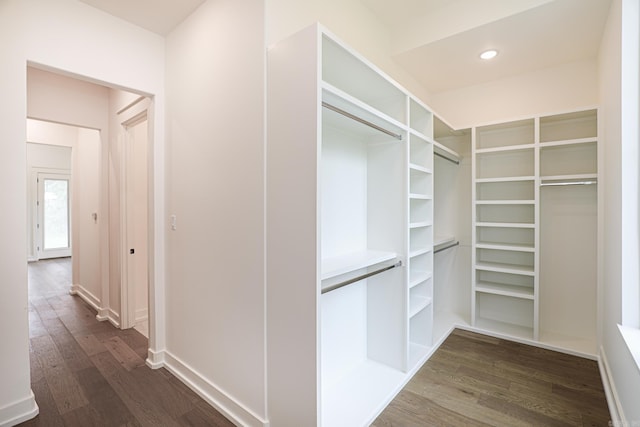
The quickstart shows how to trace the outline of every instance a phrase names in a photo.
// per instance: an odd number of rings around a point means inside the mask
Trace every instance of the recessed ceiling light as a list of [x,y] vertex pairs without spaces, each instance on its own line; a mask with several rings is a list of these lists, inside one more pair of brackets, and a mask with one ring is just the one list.
[[497,50],[492,49],[483,52],[480,54],[480,58],[486,60],[494,58],[498,54]]

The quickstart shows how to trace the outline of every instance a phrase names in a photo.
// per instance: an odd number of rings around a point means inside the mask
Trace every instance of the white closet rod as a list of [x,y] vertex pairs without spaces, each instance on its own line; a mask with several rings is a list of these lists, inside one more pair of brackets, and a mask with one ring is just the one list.
[[382,268],[344,281],[327,287],[322,289],[321,293],[323,294],[340,288],[359,281],[381,273],[397,267],[402,267],[402,261],[398,261],[396,264],[390,265]]
[[591,181],[575,181],[559,182],[555,182],[541,183],[540,186],[560,186],[581,185],[596,185],[598,181],[589,180]]
[[328,103],[323,100],[322,106],[328,109],[338,113],[353,120],[366,125],[381,132],[393,137],[394,139],[402,140],[402,135],[395,133],[366,120],[352,114]]
[[460,161],[450,158],[444,155],[434,151],[434,153],[435,155],[453,163],[457,165],[461,164],[460,163]]

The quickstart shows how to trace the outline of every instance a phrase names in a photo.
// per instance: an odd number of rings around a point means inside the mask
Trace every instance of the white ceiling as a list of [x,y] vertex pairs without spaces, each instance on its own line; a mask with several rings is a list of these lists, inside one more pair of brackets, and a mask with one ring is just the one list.
[[[389,27],[394,59],[432,93],[486,82],[575,61],[594,59],[597,55],[611,0],[393,0],[362,0]],[[498,49],[499,55],[491,61],[480,60],[478,54],[489,48]]]
[[158,34],[163,35],[167,34],[202,4],[206,0],[79,0],[82,2],[88,4],[104,11],[112,15],[119,17],[136,25]]
[[[361,2],[376,15],[389,35],[393,59],[429,91],[433,93],[482,83],[575,61],[594,59],[597,54],[611,0],[349,0]],[[206,0],[79,0],[158,34],[166,35]],[[486,48],[496,48],[500,53],[493,61],[481,61],[477,56]]]

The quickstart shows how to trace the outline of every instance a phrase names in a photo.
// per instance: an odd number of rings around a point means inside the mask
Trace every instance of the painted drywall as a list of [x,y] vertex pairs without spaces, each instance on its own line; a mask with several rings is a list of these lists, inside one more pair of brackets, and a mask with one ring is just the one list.
[[87,296],[96,300],[100,306],[104,307],[105,303],[102,299],[101,274],[101,265],[103,260],[101,256],[100,233],[100,226],[103,220],[100,208],[100,190],[101,178],[100,157],[101,143],[99,131],[93,129],[77,128],[77,143],[74,147],[72,187],[72,199],[76,207],[72,214],[75,246],[73,254],[74,276],[74,285],[80,286]]
[[[164,144],[164,43],[162,38],[76,1],[66,0],[5,0],[0,3],[0,61],[2,68],[0,111],[0,190],[5,208],[0,211],[0,273],[3,283],[0,287],[0,324],[13,326],[0,330],[0,376],[2,383],[0,390],[0,425],[11,425],[34,415],[37,411],[30,388],[27,295],[27,278],[25,230],[27,226],[26,189],[25,180],[26,161],[27,65],[29,61],[78,75],[155,95],[155,101],[160,107],[154,123],[155,138]],[[163,176],[163,156],[159,156],[156,176]],[[158,203],[162,205],[163,189],[160,184]],[[158,232],[158,238],[163,241],[163,235]],[[160,216],[164,213],[156,206]]]
[[633,98],[638,96],[637,92],[626,92],[626,82],[622,78],[622,55],[626,28],[623,25],[623,16],[638,19],[636,2],[632,0],[613,0],[612,5],[602,41],[599,56],[599,90],[603,115],[601,123],[604,142],[601,146],[600,157],[604,176],[599,185],[604,185],[604,198],[603,202],[604,228],[602,235],[603,255],[601,283],[602,310],[601,315],[601,354],[610,369],[612,384],[621,407],[622,415],[630,423],[640,423],[640,407],[637,400],[640,387],[640,373],[618,331],[617,324],[622,322],[622,274],[624,263],[629,261],[623,256],[623,237],[626,232],[622,219],[623,196],[627,196],[623,191],[627,185],[623,181],[623,156],[626,144],[637,144],[637,140],[623,140],[623,126],[627,124],[622,121],[629,97]]
[[406,88],[425,103],[430,103],[429,94],[421,85],[392,59],[390,35],[386,27],[368,7],[361,0],[313,0],[304,2],[287,0],[271,0],[266,2],[266,10],[267,24],[266,31],[267,45],[273,45],[284,38],[313,24],[319,22],[338,37]]
[[569,111],[597,105],[598,101],[596,61],[579,61],[487,83],[448,91],[431,94],[431,107],[457,129],[490,123],[500,122],[542,114]]
[[198,381],[204,381],[203,389],[242,424],[260,425],[266,420],[265,371],[264,194],[265,94],[264,6],[262,2],[246,0],[218,0],[206,2],[167,37],[167,121],[168,213],[175,216],[176,229],[168,233],[167,280],[167,348],[173,369],[187,371],[189,376],[199,375]]

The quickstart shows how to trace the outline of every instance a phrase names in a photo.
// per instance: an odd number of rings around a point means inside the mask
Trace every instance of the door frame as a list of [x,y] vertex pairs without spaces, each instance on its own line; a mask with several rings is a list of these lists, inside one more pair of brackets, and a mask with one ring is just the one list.
[[147,193],[147,247],[150,251],[147,261],[147,276],[149,339],[153,333],[151,327],[152,311],[150,282],[151,278],[150,260],[151,254],[152,216],[153,209],[151,198],[153,184],[151,172],[151,162],[153,141],[151,130],[152,126],[149,111],[151,99],[141,96],[118,113],[122,115],[118,138],[121,148],[120,189],[119,187],[120,214],[120,329],[128,329],[134,327],[136,322],[135,303],[135,287],[131,283],[130,275],[128,218],[129,210],[127,199],[128,177],[128,166],[131,161],[131,153],[133,138],[131,131],[133,127],[147,120],[148,133],[147,140],[147,180],[148,184]]

